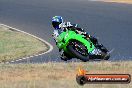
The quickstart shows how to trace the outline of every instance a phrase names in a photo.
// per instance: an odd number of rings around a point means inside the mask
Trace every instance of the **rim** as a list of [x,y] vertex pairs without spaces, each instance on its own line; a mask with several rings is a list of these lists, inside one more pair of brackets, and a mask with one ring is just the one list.
[[80,43],[76,42],[72,42],[72,46],[74,50],[75,50],[80,54],[84,56],[87,56],[88,55],[86,47]]

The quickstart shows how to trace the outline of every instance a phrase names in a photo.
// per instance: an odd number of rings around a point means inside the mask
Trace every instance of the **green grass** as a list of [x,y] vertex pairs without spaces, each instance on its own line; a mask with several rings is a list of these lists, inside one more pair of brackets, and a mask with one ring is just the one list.
[[107,73],[105,74],[116,73],[122,73],[131,74],[132,76],[132,61],[126,62],[112,62],[106,61],[108,62],[103,61],[105,62],[85,62],[87,63],[82,62],[78,62],[64,63],[65,62],[59,63],[55,63],[49,62],[51,63],[35,64],[1,64],[0,67],[0,88],[132,88],[132,83],[128,84],[87,84],[83,86],[78,85],[76,82],[76,75],[78,71],[78,68],[81,67],[84,69],[86,69],[88,74]]
[[24,57],[31,55],[37,54],[38,53],[47,51],[48,49],[46,45],[37,39],[30,36],[26,34],[15,31],[8,30],[10,29],[2,26],[0,26],[0,62],[7,62],[5,61],[13,60]]

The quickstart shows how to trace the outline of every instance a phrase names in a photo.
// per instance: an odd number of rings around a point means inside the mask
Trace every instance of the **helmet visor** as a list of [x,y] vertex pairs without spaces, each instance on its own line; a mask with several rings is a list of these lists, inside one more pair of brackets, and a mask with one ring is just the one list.
[[53,27],[55,28],[59,28],[60,22],[52,22]]

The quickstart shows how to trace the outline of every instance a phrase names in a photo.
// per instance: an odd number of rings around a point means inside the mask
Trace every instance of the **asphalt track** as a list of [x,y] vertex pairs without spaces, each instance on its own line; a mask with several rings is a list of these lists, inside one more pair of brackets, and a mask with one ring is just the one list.
[[97,2],[93,2],[86,0],[0,0],[0,22],[7,25],[20,29],[27,32],[44,39],[45,40],[52,44],[54,47],[53,51],[47,54],[41,56],[35,57],[29,59],[16,62],[14,63],[24,63],[29,62],[34,63],[38,63],[50,61],[61,61],[59,57],[59,53],[57,47],[56,47],[51,35],[53,31],[53,29],[51,25],[51,17],[55,15],[62,15],[65,21],[69,21],[73,23],[77,23],[82,27],[90,34],[95,36],[99,38],[99,42],[103,43],[109,50],[114,49],[114,50],[110,59],[111,61],[124,60],[131,60],[132,58],[132,45],[131,47],[132,41],[132,5],[124,4],[111,3]]

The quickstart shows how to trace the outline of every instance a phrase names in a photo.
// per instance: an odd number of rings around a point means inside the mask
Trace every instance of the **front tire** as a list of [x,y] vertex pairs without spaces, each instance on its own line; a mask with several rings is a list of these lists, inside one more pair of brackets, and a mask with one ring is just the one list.
[[[67,47],[67,48],[70,52],[71,53],[73,54],[71,55],[75,55],[73,56],[85,62],[88,61],[89,61],[89,56],[87,48],[80,42],[78,41],[71,41]],[[83,50],[85,51],[82,51],[82,54],[81,51],[77,50],[76,47],[76,43],[79,47],[80,45],[80,50]]]

